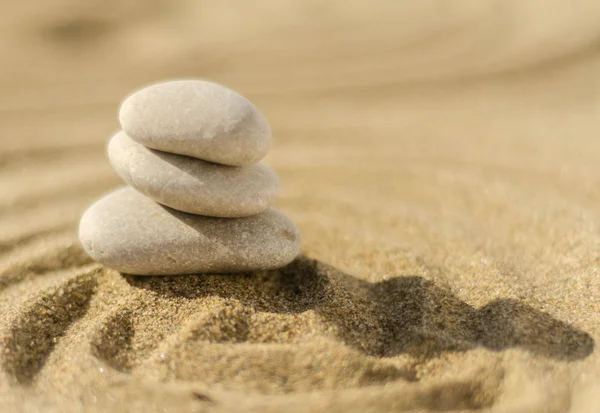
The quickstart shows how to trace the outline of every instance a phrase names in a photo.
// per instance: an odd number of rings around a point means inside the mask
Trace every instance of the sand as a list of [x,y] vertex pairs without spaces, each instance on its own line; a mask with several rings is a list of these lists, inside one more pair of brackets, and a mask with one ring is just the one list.
[[[82,3],[68,0],[6,3],[0,18],[0,353],[0,412],[390,412],[596,412],[600,410],[600,274],[600,168],[600,77],[598,2],[590,0],[455,2],[427,1],[412,5],[383,1],[365,2],[246,2],[146,1]],[[75,239],[79,215],[91,202],[120,183],[105,155],[106,142],[117,128],[117,106],[123,97],[144,84],[171,78],[205,77],[235,89],[255,102],[273,126],[274,146],[265,161],[277,170],[285,187],[276,205],[298,223],[303,235],[302,257],[278,271],[221,276],[150,278],[125,276],[92,262]]]

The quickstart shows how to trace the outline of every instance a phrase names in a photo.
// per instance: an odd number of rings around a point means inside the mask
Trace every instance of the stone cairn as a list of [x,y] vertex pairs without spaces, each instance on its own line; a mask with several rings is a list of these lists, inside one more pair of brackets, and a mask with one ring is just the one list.
[[144,275],[167,275],[201,273],[239,272],[277,268],[286,265],[298,255],[300,248],[300,231],[289,218],[271,206],[279,191],[279,179],[272,169],[259,161],[265,156],[270,146],[271,134],[267,121],[252,103],[232,90],[210,82],[198,80],[163,82],[140,90],[126,99],[120,109],[119,118],[122,129],[111,140],[108,146],[109,159],[116,172],[129,186],[116,190],[94,203],[82,216],[79,229],[80,241],[89,255],[100,263],[124,273]]

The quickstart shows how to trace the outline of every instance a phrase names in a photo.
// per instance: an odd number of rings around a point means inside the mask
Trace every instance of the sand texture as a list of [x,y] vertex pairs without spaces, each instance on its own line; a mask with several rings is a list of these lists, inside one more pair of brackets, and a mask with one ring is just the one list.
[[[600,166],[600,26],[597,0],[500,1],[344,2],[300,1],[102,1],[46,0],[37,2],[5,2],[0,19],[0,412],[392,412],[594,413],[600,411]],[[229,275],[174,277],[127,277],[91,261],[77,242],[77,223],[86,206],[121,183],[106,159],[106,143],[118,128],[117,110],[123,98],[141,86],[165,79],[201,77],[229,86],[254,102],[272,125],[273,145],[265,161],[278,172],[284,187],[275,205],[297,223],[304,239],[302,257],[281,270]]]

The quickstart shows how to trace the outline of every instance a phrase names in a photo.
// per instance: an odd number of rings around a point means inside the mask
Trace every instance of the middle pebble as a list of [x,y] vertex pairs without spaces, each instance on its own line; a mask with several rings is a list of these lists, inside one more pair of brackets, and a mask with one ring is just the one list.
[[145,195],[162,204],[184,212],[208,216],[230,218],[250,216],[261,212],[274,202],[279,190],[279,180],[276,173],[263,163],[239,167],[220,165],[181,155],[177,155],[150,149],[134,141],[123,132],[119,132],[111,140],[108,147],[108,156],[115,171],[130,185]]

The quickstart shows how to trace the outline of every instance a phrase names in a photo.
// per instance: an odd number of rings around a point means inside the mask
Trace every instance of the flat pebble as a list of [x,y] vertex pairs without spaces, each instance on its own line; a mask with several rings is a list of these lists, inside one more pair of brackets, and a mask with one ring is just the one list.
[[91,257],[103,264],[124,273],[143,275],[167,275],[201,273],[241,272],[282,267],[291,262],[299,254],[301,239],[299,230],[291,220],[276,209],[271,207],[259,214],[244,218],[231,219],[206,217],[184,213],[158,204],[130,187],[125,187],[107,195],[92,205],[81,218],[79,229],[79,237],[84,248]]
[[276,173],[269,167],[261,163],[248,166],[238,167],[220,165],[185,156],[169,154],[164,152],[149,149],[131,139],[123,132],[119,132],[111,140],[108,147],[109,159],[116,172],[131,186],[160,203],[181,211],[216,217],[243,217],[253,215],[261,212],[274,202],[279,190],[279,180]]
[[237,166],[249,165],[257,162],[265,156],[270,146],[271,134],[267,121],[255,106],[248,100],[234,91],[218,84],[200,80],[181,80],[156,84],[135,92],[124,101],[120,109],[119,117],[122,128],[128,136],[145,146],[167,152],[189,156],[221,164]]

